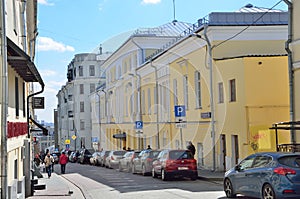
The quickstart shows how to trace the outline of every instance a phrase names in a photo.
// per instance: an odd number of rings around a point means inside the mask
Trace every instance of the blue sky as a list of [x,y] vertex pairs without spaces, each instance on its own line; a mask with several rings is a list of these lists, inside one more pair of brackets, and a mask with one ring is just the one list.
[[[103,51],[112,51],[114,47],[119,47],[123,40],[119,38],[124,38],[130,32],[139,28],[147,28],[156,27],[170,22],[174,19],[173,4],[173,0],[38,0],[38,32],[37,53],[34,61],[45,83],[45,90],[40,96],[45,96],[45,109],[36,111],[39,120],[43,120],[47,122],[53,122],[53,111],[57,106],[57,100],[56,95],[61,87],[66,84],[67,66],[73,58],[75,54],[90,52],[95,52],[101,43],[103,46]],[[179,21],[191,23],[195,23],[198,19],[202,18],[215,11],[228,12],[233,12],[250,3],[258,7],[270,8],[277,4],[281,0],[179,0],[175,0],[175,18]],[[287,10],[286,3],[282,2],[274,8],[277,9]]]

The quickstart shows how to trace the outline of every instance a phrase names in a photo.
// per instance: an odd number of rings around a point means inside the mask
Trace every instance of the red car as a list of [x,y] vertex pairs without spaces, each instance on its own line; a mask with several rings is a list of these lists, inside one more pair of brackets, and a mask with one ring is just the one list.
[[161,151],[157,158],[153,163],[152,173],[152,177],[157,178],[155,177],[161,176],[161,179],[164,180],[164,181],[174,177],[188,177],[192,179],[190,180],[196,180],[198,177],[197,167],[197,163],[192,154],[189,150],[165,150]]

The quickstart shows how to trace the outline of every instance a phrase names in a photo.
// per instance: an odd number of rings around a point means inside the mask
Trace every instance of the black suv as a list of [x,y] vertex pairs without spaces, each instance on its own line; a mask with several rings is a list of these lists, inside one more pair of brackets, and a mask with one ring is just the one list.
[[92,151],[91,153],[88,149],[84,149],[82,150],[81,150],[79,155],[78,158],[78,162],[82,164],[89,163],[90,163],[90,159],[92,156]]

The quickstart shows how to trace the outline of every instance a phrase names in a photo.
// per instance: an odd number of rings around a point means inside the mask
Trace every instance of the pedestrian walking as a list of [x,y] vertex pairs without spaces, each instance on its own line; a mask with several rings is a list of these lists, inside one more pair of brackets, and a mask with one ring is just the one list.
[[66,165],[68,161],[68,157],[65,155],[65,151],[64,153],[63,151],[59,158],[59,163],[61,166],[61,174],[65,174]]
[[187,147],[188,150],[190,150],[193,156],[193,159],[196,151],[195,147],[190,140],[189,143]]
[[47,152],[47,154],[44,161],[47,174],[48,174],[48,178],[52,177],[51,176],[52,169],[52,165],[54,161],[53,155],[52,157],[49,152],[48,154]]

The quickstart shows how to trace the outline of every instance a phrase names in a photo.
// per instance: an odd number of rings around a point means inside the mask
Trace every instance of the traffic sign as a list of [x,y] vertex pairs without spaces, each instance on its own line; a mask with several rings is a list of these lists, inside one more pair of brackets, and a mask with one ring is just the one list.
[[135,124],[135,128],[138,129],[143,129],[143,121],[136,121]]
[[70,139],[66,139],[65,142],[65,144],[70,144]]
[[72,138],[74,140],[78,137],[75,135],[73,135]]
[[184,105],[177,105],[179,106],[175,106],[175,117],[185,117],[186,116],[186,112],[185,107]]

